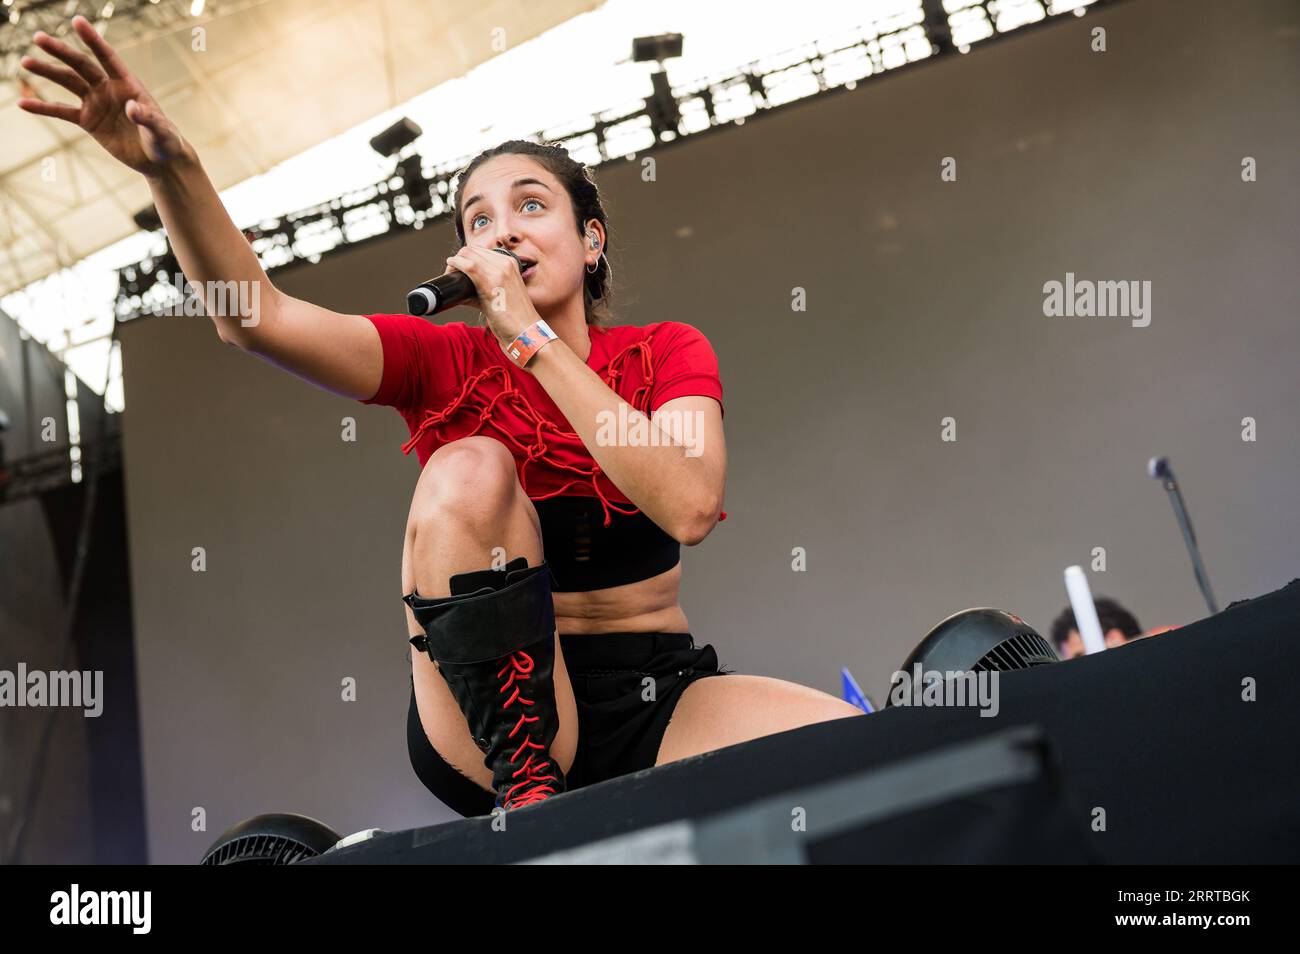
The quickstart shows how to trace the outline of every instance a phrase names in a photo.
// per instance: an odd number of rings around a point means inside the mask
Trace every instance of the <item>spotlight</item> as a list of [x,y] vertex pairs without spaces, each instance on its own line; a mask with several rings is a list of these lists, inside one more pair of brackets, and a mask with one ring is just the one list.
[[655,61],[660,62],[666,59],[681,56],[683,45],[683,35],[678,33],[633,38],[633,62]]
[[683,34],[676,33],[633,38],[633,62],[657,62],[660,68],[651,73],[652,94],[647,103],[652,130],[656,140],[664,140],[676,135],[681,119],[676,100],[672,94],[663,64],[664,60],[682,55]]
[[155,206],[151,205],[137,212],[133,217],[134,223],[143,231],[150,232],[155,231],[163,226],[158,212]]
[[398,154],[403,148],[416,140],[423,132],[421,128],[409,118],[404,117],[396,123],[377,135],[369,141],[371,148],[381,155],[387,157],[392,157]]

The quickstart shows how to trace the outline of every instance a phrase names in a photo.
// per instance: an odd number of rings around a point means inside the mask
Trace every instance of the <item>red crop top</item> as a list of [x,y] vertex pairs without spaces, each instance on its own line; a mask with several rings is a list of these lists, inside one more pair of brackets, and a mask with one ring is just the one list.
[[[524,491],[535,501],[562,495],[600,498],[606,528],[611,524],[611,511],[636,515],[640,510],[607,478],[539,381],[507,358],[489,328],[458,322],[440,324],[404,314],[366,314],[378,331],[383,347],[383,375],[377,394],[361,403],[395,407],[406,421],[412,438],[402,445],[403,454],[416,449],[421,467],[442,444],[479,433],[496,438],[512,451]],[[691,325],[671,320],[641,326],[588,327],[592,346],[586,364],[631,406],[649,416],[668,400],[687,395],[704,395],[723,403],[717,358],[706,337]]]

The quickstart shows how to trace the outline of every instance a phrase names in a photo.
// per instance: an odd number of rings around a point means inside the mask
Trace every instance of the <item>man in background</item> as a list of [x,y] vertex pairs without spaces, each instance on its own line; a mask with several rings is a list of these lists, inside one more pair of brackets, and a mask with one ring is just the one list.
[[[1144,633],[1134,615],[1112,598],[1099,597],[1094,601],[1107,650],[1131,641],[1165,632],[1177,628],[1172,626],[1159,627]],[[1085,654],[1085,649],[1072,609],[1067,606],[1052,624],[1051,637],[1061,659],[1068,659]]]

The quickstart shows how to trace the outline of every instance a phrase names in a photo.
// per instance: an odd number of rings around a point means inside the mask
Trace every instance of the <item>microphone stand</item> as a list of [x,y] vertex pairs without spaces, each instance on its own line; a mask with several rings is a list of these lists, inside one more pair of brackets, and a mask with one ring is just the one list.
[[1148,467],[1149,476],[1161,481],[1170,498],[1185,544],[1190,556],[1198,585],[1204,597],[1211,615],[1217,614],[1218,610],[1200,553],[1188,513],[1179,488],[1167,457],[1151,458]]

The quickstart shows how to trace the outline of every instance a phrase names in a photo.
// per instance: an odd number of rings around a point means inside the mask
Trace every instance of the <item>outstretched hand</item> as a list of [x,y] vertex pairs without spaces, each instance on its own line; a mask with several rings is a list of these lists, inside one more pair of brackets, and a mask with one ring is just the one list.
[[93,54],[94,58],[43,32],[37,32],[33,39],[36,45],[66,66],[28,56],[21,58],[22,67],[59,85],[81,99],[76,106],[29,98],[19,98],[17,105],[25,111],[70,122],[84,130],[112,156],[143,175],[156,177],[169,162],[184,154],[188,146],[175,125],[163,113],[159,105],[113,49],[86,18],[78,15],[72,19],[72,28]]

